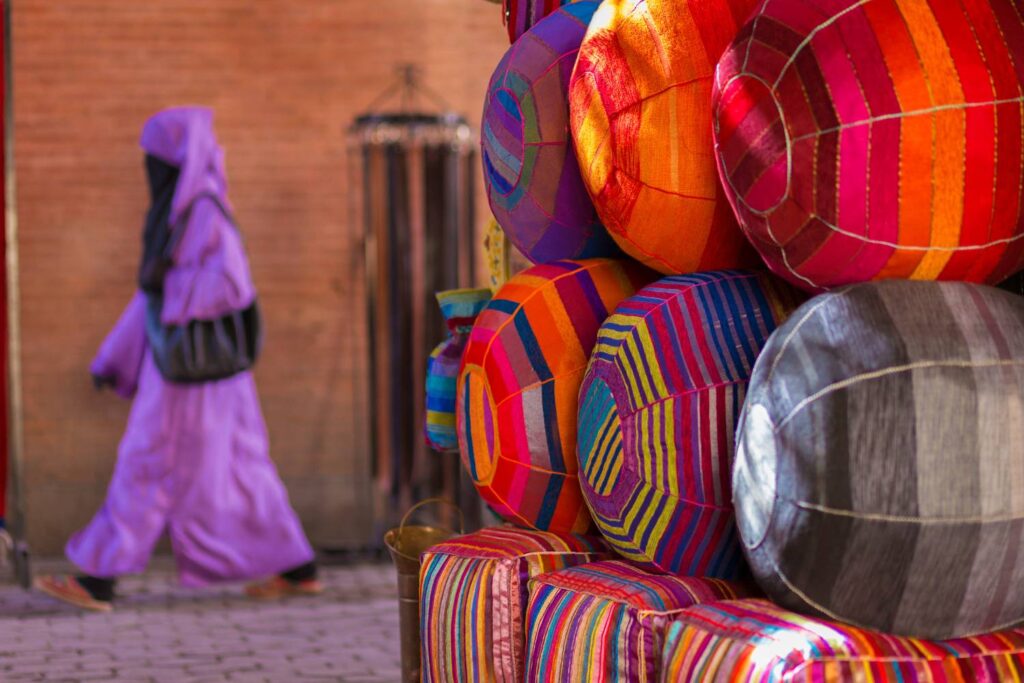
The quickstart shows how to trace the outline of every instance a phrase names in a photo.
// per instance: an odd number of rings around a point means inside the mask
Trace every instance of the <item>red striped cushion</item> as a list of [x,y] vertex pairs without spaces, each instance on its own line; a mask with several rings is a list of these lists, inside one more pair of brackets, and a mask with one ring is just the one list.
[[422,675],[424,683],[478,682],[501,681],[516,683],[522,680],[524,656],[524,613],[527,600],[527,585],[530,577],[601,558],[607,551],[599,539],[574,535],[564,535],[496,526],[453,539],[430,548],[422,557],[420,595]]
[[686,578],[650,573],[623,561],[603,561],[542,575],[531,582],[528,610],[526,682],[548,682],[629,683],[657,680],[665,631],[675,614],[692,605],[749,595],[749,587],[717,579]]
[[583,492],[597,525],[610,544],[629,559],[669,573],[732,579],[745,570],[734,522],[731,481],[735,426],[751,369],[762,346],[778,324],[801,302],[801,293],[770,274],[741,271],[718,271],[665,277],[622,302],[601,329],[580,394],[578,451]]
[[730,201],[744,231],[772,269],[795,284],[813,290],[882,278],[937,279],[997,283],[1024,266],[1024,145],[1022,139],[1022,89],[1024,82],[1024,29],[1019,0],[993,0],[963,3],[946,0],[775,0],[763,3],[719,61],[714,90],[714,124],[718,166]]
[[463,461],[484,500],[506,520],[526,527],[563,532],[585,532],[592,524],[577,481],[576,426],[579,387],[600,325],[619,302],[654,277],[636,263],[606,259],[576,261],[558,261],[533,267],[508,280],[478,317],[465,350],[458,388],[456,411],[457,429]]
[[745,683],[870,681],[874,683],[996,683],[1024,680],[1024,629],[1012,629],[966,638],[940,641],[898,637],[795,614],[762,599],[748,599],[696,606],[680,613],[669,631],[665,644],[661,682],[666,683]]

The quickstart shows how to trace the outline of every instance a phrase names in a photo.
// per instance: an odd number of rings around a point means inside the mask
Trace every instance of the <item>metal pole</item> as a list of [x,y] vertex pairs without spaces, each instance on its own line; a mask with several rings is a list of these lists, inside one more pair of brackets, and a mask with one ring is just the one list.
[[4,39],[4,100],[5,227],[8,339],[8,448],[10,504],[10,530],[14,540],[14,567],[17,579],[27,589],[31,582],[28,545],[25,540],[26,526],[23,485],[23,442],[20,334],[20,306],[19,271],[14,142],[13,82],[11,12],[12,0],[6,0],[3,9]]

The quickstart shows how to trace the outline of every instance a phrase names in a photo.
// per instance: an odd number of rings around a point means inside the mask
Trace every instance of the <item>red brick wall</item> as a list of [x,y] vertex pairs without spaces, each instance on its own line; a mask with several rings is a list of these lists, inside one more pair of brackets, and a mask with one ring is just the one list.
[[102,499],[129,405],[91,388],[86,364],[132,292],[146,198],[137,134],[146,116],[165,106],[197,102],[216,108],[219,137],[226,150],[231,195],[246,237],[268,328],[268,344],[256,375],[272,439],[272,452],[311,537],[322,542],[357,537],[367,499],[360,375],[362,306],[353,272],[360,257],[348,235],[344,128],[384,88],[398,63],[415,62],[425,69],[425,81],[476,125],[487,79],[506,46],[498,6],[478,0],[83,0],[17,0],[13,3],[15,140],[18,193],[26,492],[30,541],[40,553],[57,552],[68,535],[87,521]]

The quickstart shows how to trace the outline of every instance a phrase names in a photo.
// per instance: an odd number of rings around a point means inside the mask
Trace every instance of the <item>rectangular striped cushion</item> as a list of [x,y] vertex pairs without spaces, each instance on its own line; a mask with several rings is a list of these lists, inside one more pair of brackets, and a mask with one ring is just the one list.
[[831,681],[867,681],[875,683],[993,683],[1024,680],[1024,629],[1012,629],[971,637],[940,641],[898,637],[799,615],[761,599],[749,599],[697,606],[682,612],[668,631],[663,658],[663,683],[803,683]]
[[649,683],[657,680],[665,631],[677,613],[692,605],[746,596],[751,590],[740,584],[716,579],[680,577],[651,573],[622,561],[616,560],[592,563],[540,576],[531,582],[527,621],[527,681]]
[[533,576],[602,558],[608,553],[600,539],[576,535],[526,530],[506,526],[490,528],[455,538],[431,548],[423,554],[420,577],[420,609],[422,676],[423,683],[478,682],[520,683],[523,677],[524,645],[524,622],[529,578]]

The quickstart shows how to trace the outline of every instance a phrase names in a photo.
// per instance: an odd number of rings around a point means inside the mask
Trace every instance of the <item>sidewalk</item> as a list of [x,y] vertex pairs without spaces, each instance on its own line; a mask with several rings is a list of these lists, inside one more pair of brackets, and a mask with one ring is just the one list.
[[[0,681],[45,681],[49,683],[87,681],[112,681],[136,683],[184,683],[332,681],[351,683],[397,683],[400,679],[397,603],[394,570],[389,564],[322,569],[327,590],[323,596],[270,603],[255,602],[242,597],[240,585],[193,591],[177,586],[170,563],[158,560],[145,576],[126,579],[121,583],[114,613],[106,614],[83,613],[40,594],[26,592],[9,584],[0,584]],[[66,564],[35,562],[35,573],[67,572]]]

